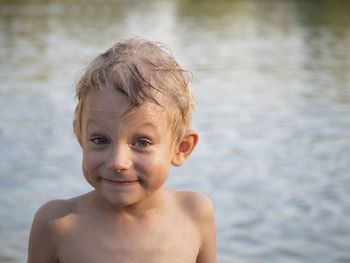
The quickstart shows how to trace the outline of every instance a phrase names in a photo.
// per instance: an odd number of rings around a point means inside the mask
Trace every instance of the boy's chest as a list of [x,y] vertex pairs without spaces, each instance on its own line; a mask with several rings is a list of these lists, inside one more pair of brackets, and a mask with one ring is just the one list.
[[74,231],[62,237],[59,243],[58,252],[59,263],[76,263],[80,262],[91,263],[99,262],[110,263],[121,263],[126,262],[130,263],[137,262],[195,262],[200,245],[200,240],[198,232],[195,226],[188,221],[184,220],[171,220],[171,223],[159,222],[159,224],[127,226],[109,227],[89,225],[83,224]]

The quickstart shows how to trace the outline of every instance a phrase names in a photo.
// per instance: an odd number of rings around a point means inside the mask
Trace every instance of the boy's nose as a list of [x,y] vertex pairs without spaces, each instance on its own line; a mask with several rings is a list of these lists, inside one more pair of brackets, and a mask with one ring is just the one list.
[[114,148],[109,159],[108,164],[107,164],[109,169],[113,171],[118,172],[129,169],[132,165],[132,163],[129,156],[129,149],[128,151],[127,147],[122,147],[118,146]]

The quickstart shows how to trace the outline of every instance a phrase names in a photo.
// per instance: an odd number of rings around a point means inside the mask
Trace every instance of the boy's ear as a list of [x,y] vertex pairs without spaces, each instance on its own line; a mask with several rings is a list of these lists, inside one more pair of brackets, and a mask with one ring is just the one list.
[[197,132],[194,130],[188,130],[186,134],[180,143],[176,146],[173,158],[171,163],[175,166],[179,166],[183,164],[184,162],[190,155],[194,149],[198,142],[199,137]]

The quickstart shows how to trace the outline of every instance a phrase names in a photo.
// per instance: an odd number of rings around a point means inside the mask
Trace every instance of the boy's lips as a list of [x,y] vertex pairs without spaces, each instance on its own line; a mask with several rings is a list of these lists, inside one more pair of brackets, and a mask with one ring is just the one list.
[[122,178],[118,179],[111,179],[103,178],[102,176],[102,180],[108,183],[113,185],[126,186],[134,184],[138,182],[138,180],[136,179],[126,179]]

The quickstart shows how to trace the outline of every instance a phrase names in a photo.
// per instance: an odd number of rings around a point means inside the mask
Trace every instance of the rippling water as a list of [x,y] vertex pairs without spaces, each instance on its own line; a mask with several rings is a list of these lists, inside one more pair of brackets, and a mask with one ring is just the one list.
[[179,61],[194,73],[193,85],[199,106],[194,114],[194,126],[200,133],[200,144],[191,158],[183,167],[173,169],[167,185],[181,189],[192,189],[203,192],[213,200],[216,208],[218,262],[350,262],[350,5],[349,1],[252,1],[116,1],[112,3],[107,1],[73,1],[0,1],[0,6],[0,226],[0,262],[25,262],[30,225],[35,211],[45,201],[56,198],[67,198],[90,190],[80,171],[80,150],[73,136],[71,123],[74,106],[74,83],[79,73],[93,57],[121,39],[138,35],[167,43],[173,50]]

